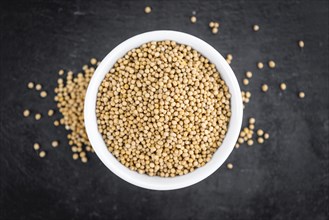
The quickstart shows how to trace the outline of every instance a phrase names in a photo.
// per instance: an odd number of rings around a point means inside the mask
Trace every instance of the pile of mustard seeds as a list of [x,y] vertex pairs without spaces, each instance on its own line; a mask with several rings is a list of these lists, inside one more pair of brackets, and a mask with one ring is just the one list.
[[98,128],[111,153],[123,164],[132,170],[152,176],[171,177],[186,174],[206,164],[225,138],[231,114],[230,105],[231,96],[227,86],[220,76],[214,65],[199,53],[190,47],[171,41],[148,42],[137,48],[132,50],[119,60],[105,77],[99,89],[96,105],[96,109]]

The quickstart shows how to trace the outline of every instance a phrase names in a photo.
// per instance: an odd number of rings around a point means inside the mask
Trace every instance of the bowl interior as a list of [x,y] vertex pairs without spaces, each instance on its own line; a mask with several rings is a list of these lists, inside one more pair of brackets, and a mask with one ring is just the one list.
[[[126,181],[137,186],[149,189],[158,190],[169,190],[183,188],[194,184],[206,178],[219,168],[227,158],[233,149],[240,131],[243,111],[241,93],[237,80],[232,70],[223,57],[211,46],[202,40],[191,35],[185,33],[174,31],[152,31],[135,36],[125,41],[112,50],[102,61],[96,70],[92,78],[88,87],[85,99],[84,113],[85,125],[88,137],[97,155],[106,166],[115,174]],[[222,78],[226,83],[231,94],[231,110],[232,114],[226,136],[222,144],[215,153],[210,161],[204,166],[192,172],[182,176],[178,176],[170,178],[152,177],[132,171],[123,165],[109,152],[103,139],[97,128],[96,111],[96,101],[98,89],[103,79],[118,59],[122,57],[130,50],[138,47],[145,43],[152,41],[160,41],[163,40],[172,40],[178,43],[188,45],[199,52],[215,65]]]

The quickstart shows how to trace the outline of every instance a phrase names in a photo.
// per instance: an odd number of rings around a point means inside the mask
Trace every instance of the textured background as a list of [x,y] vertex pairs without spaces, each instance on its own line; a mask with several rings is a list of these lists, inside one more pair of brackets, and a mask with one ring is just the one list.
[[[208,219],[328,219],[329,164],[328,141],[328,108],[328,0],[309,1],[303,0],[275,1],[247,0],[229,1],[155,1],[67,1],[63,0],[37,1],[19,1],[5,0],[0,2],[0,56],[1,114],[0,191],[0,219]],[[31,118],[22,118],[23,109],[28,108],[46,113],[46,109],[55,107],[50,95],[47,100],[41,100],[35,91],[31,91],[26,88],[27,81],[41,82],[51,95],[57,79],[57,71],[61,68],[77,71],[92,57],[102,58],[119,43],[132,36],[146,31],[158,29],[171,29],[190,33],[208,42],[224,55],[231,52],[234,56],[232,67],[240,82],[246,69],[255,72],[250,84],[241,88],[252,92],[252,98],[245,110],[244,120],[252,116],[257,119],[256,128],[260,127],[269,132],[272,138],[263,145],[243,146],[233,151],[228,160],[234,164],[234,169],[230,171],[223,167],[205,180],[193,186],[180,190],[165,192],[150,191],[138,188],[123,181],[107,170],[96,156],[92,155],[88,164],[73,161],[65,137],[66,133],[63,128],[55,129],[48,117],[36,122]],[[48,152],[47,158],[40,159],[32,148],[33,142],[40,142]],[[270,59],[276,60],[277,68],[271,70],[266,67],[260,71],[255,68],[257,61],[265,62]],[[217,20],[221,23],[220,34],[212,35],[208,27],[209,20]],[[57,149],[51,149],[50,141],[54,139],[59,139],[62,145]],[[271,86],[267,94],[260,93],[260,86],[263,82]],[[189,21],[192,11],[196,11],[198,22],[193,25]],[[289,88],[283,93],[277,88],[280,82],[286,82]],[[303,101],[296,97],[299,90],[306,91],[306,97]],[[152,14],[146,15],[143,11],[146,5],[153,6]],[[260,32],[254,33],[251,28],[254,23],[260,24]],[[305,47],[302,51],[297,45],[299,39],[305,40]]]

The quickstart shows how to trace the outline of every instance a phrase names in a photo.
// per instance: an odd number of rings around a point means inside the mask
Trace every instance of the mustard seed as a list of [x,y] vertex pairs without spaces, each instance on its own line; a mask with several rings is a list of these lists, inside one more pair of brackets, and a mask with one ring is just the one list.
[[264,139],[261,137],[260,136],[257,140],[258,143],[260,144],[264,143]]
[[300,96],[298,97],[302,99],[305,98],[305,93],[303,92],[299,92],[298,96]]
[[269,139],[269,134],[267,133],[265,133],[264,136],[265,139]]
[[227,166],[227,167],[229,170],[233,169],[233,164],[232,163],[228,163]]
[[46,156],[46,152],[44,151],[40,151],[39,153],[39,157],[42,158],[44,158]]
[[286,90],[287,87],[285,83],[281,83],[280,85],[280,89],[283,91]]
[[145,13],[147,14],[151,13],[151,9],[152,10],[150,6],[146,6],[144,10]]
[[273,69],[273,67],[274,69],[276,65],[274,61],[270,60],[268,63],[268,66]]
[[249,139],[247,142],[248,147],[249,146],[252,146],[254,142],[252,141],[254,140]]
[[300,40],[299,42],[298,40],[298,45],[300,48],[304,48],[304,41]]
[[48,111],[48,116],[50,117],[54,115],[54,110],[50,109]]
[[59,126],[59,121],[55,120],[54,122],[54,126]]
[[55,148],[59,146],[59,142],[57,141],[52,141],[51,143],[52,147],[54,147]]
[[34,87],[34,83],[33,82],[29,82],[27,86],[29,89],[33,89]]
[[267,84],[263,84],[261,87],[261,88],[263,92],[267,92],[268,90],[268,85]]
[[42,85],[40,84],[36,84],[35,87],[36,90],[39,91],[42,89]]
[[245,74],[247,78],[252,78],[252,72],[251,71],[247,71]]
[[255,124],[256,121],[255,118],[249,118],[249,124]]
[[45,91],[41,91],[40,94],[41,97],[44,98],[47,96],[47,92]]
[[212,20],[209,24],[209,27],[212,28],[216,25],[215,24]]
[[264,132],[262,129],[258,129],[257,132],[258,137],[259,136],[263,136]]
[[255,32],[259,31],[260,28],[259,25],[255,24],[254,26],[253,24],[253,29]]
[[76,160],[80,157],[79,156],[77,153],[74,153],[72,156],[73,159]]
[[196,23],[197,19],[196,16],[192,16],[191,19],[190,17],[191,23]]
[[61,70],[60,69],[58,73],[61,77],[64,73],[64,70],[62,69]]
[[217,34],[218,32],[218,28],[214,27],[213,29],[212,27],[212,32],[213,34]]
[[36,150],[39,150],[40,149],[40,145],[38,143],[34,143],[33,147],[35,151]]
[[95,58],[91,58],[90,62],[92,65],[96,65],[97,63],[97,59]]
[[257,65],[258,69],[263,69],[264,65],[262,62],[258,62]]
[[248,85],[249,84],[249,80],[245,78],[244,80],[243,78],[243,83],[244,85]]
[[40,120],[42,116],[40,113],[36,113],[35,116],[35,120]]
[[23,111],[23,115],[24,117],[28,117],[30,115],[30,111],[27,109]]
[[232,54],[227,54],[227,58],[228,60],[232,60],[233,58]]

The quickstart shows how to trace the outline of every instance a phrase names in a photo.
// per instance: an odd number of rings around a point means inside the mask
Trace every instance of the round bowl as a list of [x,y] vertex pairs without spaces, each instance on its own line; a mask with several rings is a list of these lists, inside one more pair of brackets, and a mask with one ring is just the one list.
[[[228,157],[232,151],[238,138],[242,122],[243,108],[240,88],[237,80],[231,68],[223,57],[212,46],[200,39],[189,34],[175,31],[151,31],[133,37],[120,44],[111,51],[100,63],[90,81],[85,98],[84,109],[84,117],[87,134],[93,148],[97,155],[106,166],[110,170],[115,174],[124,180],[130,183],[143,188],[155,190],[170,190],[183,188],[194,184],[206,178],[218,169]],[[140,174],[127,168],[122,164],[109,152],[105,143],[98,129],[95,109],[98,89],[105,76],[110,70],[117,60],[122,57],[130,50],[138,47],[145,43],[152,41],[161,41],[163,40],[171,40],[181,44],[188,45],[199,52],[211,62],[215,65],[222,78],[226,83],[231,94],[231,116],[227,133],[222,144],[215,153],[210,161],[203,166],[185,175],[167,178],[155,176],[152,177],[145,174]]]

